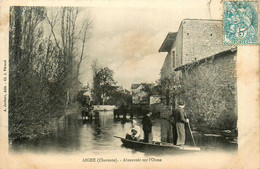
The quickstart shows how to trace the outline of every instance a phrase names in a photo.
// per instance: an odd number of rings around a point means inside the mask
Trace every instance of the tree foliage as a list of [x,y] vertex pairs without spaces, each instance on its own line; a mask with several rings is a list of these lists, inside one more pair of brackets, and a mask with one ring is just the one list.
[[[202,132],[206,132],[214,130],[220,130],[227,129],[232,130],[236,129],[237,120],[236,103],[235,96],[236,98],[235,89],[235,72],[229,72],[225,74],[220,74],[220,72],[223,72],[223,65],[231,66],[232,63],[227,60],[214,60],[214,58],[210,60],[206,60],[204,63],[200,63],[188,65],[181,71],[174,72],[171,76],[172,78],[161,79],[160,83],[160,87],[161,95],[165,97],[166,103],[167,105],[167,101],[173,105],[180,100],[185,102],[185,110],[190,119],[191,124],[193,128],[197,130]],[[228,70],[228,68],[224,68],[224,72]],[[226,75],[230,76],[228,80]],[[217,62],[222,62],[218,64]]]
[[119,107],[123,104],[127,106],[128,107],[130,106],[132,101],[132,97],[129,91],[122,89],[123,90],[116,89],[118,90],[113,90],[110,95],[110,96],[106,102],[107,104],[112,105],[117,105],[115,106]]
[[[220,75],[219,72],[221,73],[222,65],[213,63],[213,59],[208,61],[197,66],[187,67],[185,71],[183,71],[182,87],[184,91],[180,97],[185,101],[187,109],[187,113],[190,116],[195,127],[202,131],[212,129],[226,129],[233,130],[236,128],[237,114],[235,104],[236,106],[235,93],[235,88],[233,88],[235,81],[233,81],[231,77],[229,80],[229,85],[227,85],[225,75]],[[234,73],[230,75],[234,77]],[[204,79],[200,79],[201,76]]]
[[[84,21],[81,27],[76,30],[76,24],[78,14],[80,10],[77,8],[62,8],[58,10],[55,15],[50,15],[54,9],[47,9],[43,7],[10,7],[10,14],[9,50],[9,63],[10,67],[9,72],[9,137],[10,141],[21,138],[32,138],[40,134],[48,133],[49,129],[49,124],[53,118],[63,116],[67,97],[67,93],[71,86],[77,82],[78,73],[74,69],[79,69],[80,60],[84,55],[84,49],[90,24],[89,20]],[[62,35],[58,36],[59,33],[63,33]]]
[[85,49],[86,43],[89,37],[89,32],[92,26],[92,23],[89,16],[85,16],[83,20],[80,17],[80,13],[84,10],[80,8],[68,7],[63,7],[56,10],[52,10],[48,16],[47,14],[46,20],[50,28],[51,32],[51,37],[55,43],[56,47],[59,49],[60,55],[64,57],[62,57],[62,67],[64,74],[62,77],[65,83],[66,87],[70,88],[75,85],[78,81],[80,65],[85,56]]
[[104,67],[102,68],[98,67],[97,63],[92,64],[93,80],[92,97],[93,99],[95,104],[102,104],[104,105],[106,101],[111,95],[116,88],[116,83],[113,77],[114,71],[108,68],[109,67]]

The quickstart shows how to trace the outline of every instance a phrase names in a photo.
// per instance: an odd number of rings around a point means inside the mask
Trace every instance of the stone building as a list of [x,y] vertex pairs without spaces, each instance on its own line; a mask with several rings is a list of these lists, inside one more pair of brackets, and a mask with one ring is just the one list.
[[237,110],[236,68],[236,54],[237,50],[231,46],[223,46],[223,24],[221,20],[188,19],[184,19],[181,23],[178,32],[168,34],[165,39],[158,52],[168,52],[161,70],[161,82],[164,82],[166,87],[164,95],[169,98],[169,103],[173,104],[180,100],[184,101],[186,105],[186,111],[194,127],[201,129],[211,128],[218,129],[232,129],[236,128]]
[[141,83],[139,84],[132,84],[131,87],[132,100],[132,104],[139,105],[148,105],[149,103],[150,91],[149,93],[151,86],[151,84]]

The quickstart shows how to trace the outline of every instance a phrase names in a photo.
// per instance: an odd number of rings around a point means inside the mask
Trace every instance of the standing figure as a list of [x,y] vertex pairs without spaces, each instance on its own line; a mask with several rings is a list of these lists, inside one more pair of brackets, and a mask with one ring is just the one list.
[[176,127],[176,132],[177,136],[176,145],[179,146],[183,146],[185,143],[185,123],[188,123],[189,121],[190,120],[186,118],[186,115],[184,111],[185,104],[182,102],[180,102],[178,108],[177,108],[175,113]]
[[177,112],[176,114],[177,110],[175,107],[172,112],[171,119],[172,125],[173,139],[173,144],[176,145],[177,140],[177,136],[176,121],[176,116]]
[[152,122],[150,117],[152,114],[152,112],[150,111],[145,115],[144,116],[142,120],[144,135],[144,142],[148,143],[152,143],[153,138],[152,133]]
[[171,107],[166,105],[162,103],[161,102],[160,107],[161,111],[160,109],[161,132],[161,142],[165,142],[172,143],[173,141],[172,123],[171,121],[172,111]]

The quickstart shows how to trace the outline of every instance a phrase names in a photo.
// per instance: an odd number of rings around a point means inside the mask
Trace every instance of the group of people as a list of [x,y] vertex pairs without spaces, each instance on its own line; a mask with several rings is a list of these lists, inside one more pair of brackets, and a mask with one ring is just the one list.
[[[189,119],[187,118],[185,113],[184,110],[185,104],[181,101],[176,108],[172,108],[168,106],[162,106],[161,111],[162,112],[163,112],[161,116],[161,141],[164,142],[168,142],[178,146],[183,146],[185,143],[185,123],[189,123]],[[152,131],[152,125],[153,127],[152,121],[150,117],[152,114],[151,110],[148,113],[144,115],[142,121],[143,127],[144,139],[143,141],[147,143],[152,143],[153,138]],[[140,140],[140,135],[141,131],[140,127],[135,123],[138,123],[134,120],[132,120],[131,124],[131,128],[127,134],[125,139],[129,139],[133,140],[138,141]],[[166,115],[168,114],[169,116]]]
[[[152,112],[150,111],[145,115],[144,116],[142,120],[143,126],[144,138],[144,142],[149,143],[151,143],[153,139],[152,132],[152,121],[150,117],[152,114]],[[137,124],[136,120],[132,120],[131,123],[131,127],[127,134],[126,135],[126,139],[135,140],[133,141],[138,141],[140,140],[141,130],[139,126]]]
[[183,146],[185,143],[185,124],[188,123],[189,123],[189,119],[188,119],[184,110],[185,105],[183,102],[179,102],[177,108],[174,108],[170,106],[168,106],[164,104],[161,105],[160,118],[161,116],[161,141],[164,142],[172,143],[175,145],[179,146]]

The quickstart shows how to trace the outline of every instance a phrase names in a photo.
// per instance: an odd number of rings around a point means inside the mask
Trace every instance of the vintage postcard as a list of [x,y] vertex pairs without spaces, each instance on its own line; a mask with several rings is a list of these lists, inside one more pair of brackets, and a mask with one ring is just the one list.
[[197,0],[133,1],[114,0],[110,1],[99,1],[77,0],[73,1],[53,0],[9,0],[1,0],[0,5],[0,49],[1,53],[0,68],[1,99],[0,128],[0,168],[172,168],[244,168],[255,169],[260,168],[259,117],[259,13],[258,1]]

